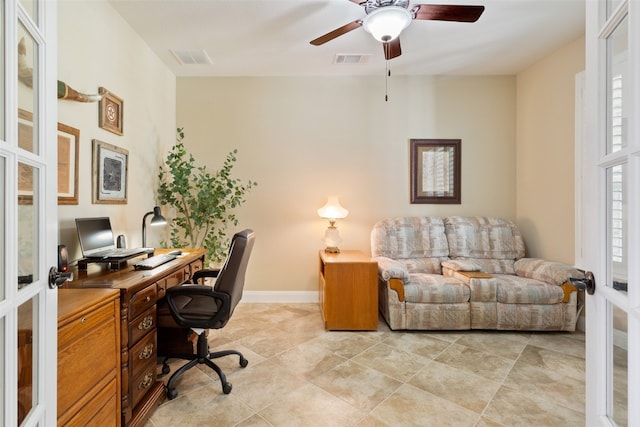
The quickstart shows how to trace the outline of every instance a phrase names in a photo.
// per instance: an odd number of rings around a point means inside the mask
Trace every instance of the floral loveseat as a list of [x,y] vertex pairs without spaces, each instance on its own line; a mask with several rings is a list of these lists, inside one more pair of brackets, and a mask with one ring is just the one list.
[[380,310],[391,329],[429,330],[434,329],[462,330],[467,329],[532,330],[553,330],[574,331],[579,313],[577,289],[570,283],[569,278],[584,278],[582,272],[568,265],[534,258],[524,258],[525,248],[521,234],[515,225],[506,219],[486,217],[400,217],[385,219],[375,224],[371,234],[372,255],[379,265],[379,300]]

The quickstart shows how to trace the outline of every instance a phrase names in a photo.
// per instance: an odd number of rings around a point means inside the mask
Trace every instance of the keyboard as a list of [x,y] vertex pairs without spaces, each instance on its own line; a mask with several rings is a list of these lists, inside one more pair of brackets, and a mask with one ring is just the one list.
[[159,255],[144,259],[144,260],[136,262],[134,265],[134,269],[139,270],[148,270],[153,269],[159,266],[175,259],[177,255],[171,254],[163,254]]

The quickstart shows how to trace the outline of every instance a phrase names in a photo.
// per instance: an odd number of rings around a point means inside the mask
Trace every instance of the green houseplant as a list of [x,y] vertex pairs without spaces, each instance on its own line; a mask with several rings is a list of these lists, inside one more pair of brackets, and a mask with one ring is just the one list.
[[158,199],[160,204],[169,206],[170,243],[172,247],[181,248],[185,247],[206,248],[209,262],[221,262],[225,258],[229,242],[226,232],[229,225],[238,225],[234,210],[245,202],[245,196],[258,182],[248,181],[244,182],[231,176],[232,169],[237,159],[235,149],[228,154],[221,168],[213,174],[206,170],[206,166],[196,166],[194,156],[186,151],[183,141],[185,136],[183,128],[177,128],[177,141],[168,154],[163,165],[159,169],[159,177]]

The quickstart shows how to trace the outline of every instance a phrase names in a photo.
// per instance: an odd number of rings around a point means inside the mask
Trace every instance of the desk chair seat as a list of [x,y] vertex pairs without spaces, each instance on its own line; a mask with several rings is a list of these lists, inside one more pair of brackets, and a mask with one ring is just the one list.
[[[233,236],[226,261],[220,270],[200,270],[193,275],[192,282],[168,289],[165,297],[158,302],[157,311],[158,341],[158,356],[164,357],[162,373],[169,373],[168,359],[173,358],[190,360],[171,375],[167,385],[167,397],[171,400],[178,395],[174,383],[185,371],[199,364],[205,364],[215,371],[221,380],[223,393],[227,394],[231,392],[232,386],[227,380],[220,367],[209,359],[238,354],[240,366],[244,368],[249,363],[240,352],[233,350],[210,352],[207,339],[208,329],[222,329],[231,317],[235,308],[242,296],[247,265],[253,247],[255,236],[253,231],[248,229],[237,233]],[[184,345],[184,341],[192,330],[198,334],[196,353]],[[217,278],[213,287],[197,283],[207,277]],[[167,336],[183,336],[183,345],[166,340]]]

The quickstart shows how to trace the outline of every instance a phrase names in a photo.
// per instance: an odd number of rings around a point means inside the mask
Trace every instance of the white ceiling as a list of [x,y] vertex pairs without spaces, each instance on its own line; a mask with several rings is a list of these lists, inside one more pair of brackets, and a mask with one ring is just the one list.
[[[111,4],[177,76],[247,76],[380,75],[386,71],[382,45],[361,27],[320,46],[312,46],[309,41],[343,25],[365,16],[364,8],[349,0],[110,0]],[[411,0],[411,6],[421,3],[485,5],[485,11],[476,23],[465,23],[430,21],[413,21],[401,35],[402,56],[389,61],[389,66],[394,75],[510,75],[515,74],[561,46],[580,37],[584,32],[584,0],[434,0]],[[169,50],[205,50],[212,61],[212,65],[180,65]],[[371,55],[365,64],[334,64],[335,54],[358,54]]]

